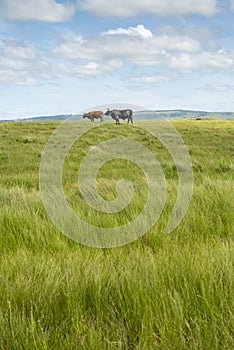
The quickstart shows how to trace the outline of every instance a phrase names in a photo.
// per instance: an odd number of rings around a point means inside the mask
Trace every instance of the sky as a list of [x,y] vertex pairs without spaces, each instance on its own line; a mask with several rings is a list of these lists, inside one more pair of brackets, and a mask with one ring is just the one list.
[[32,116],[63,114],[75,114],[98,105],[117,103],[140,105],[147,109],[187,109],[213,111],[234,111],[234,0],[75,0],[0,0],[0,119],[14,119]]

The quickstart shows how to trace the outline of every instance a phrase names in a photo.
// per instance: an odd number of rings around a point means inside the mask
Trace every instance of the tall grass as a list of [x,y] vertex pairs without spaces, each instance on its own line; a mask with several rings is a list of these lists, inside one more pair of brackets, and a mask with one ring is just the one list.
[[233,183],[234,125],[232,121],[178,121],[173,123],[183,138],[191,155],[194,171],[194,193],[188,212],[179,227],[171,234],[164,233],[177,193],[177,176],[175,166],[166,149],[152,137],[139,129],[124,125],[120,127],[107,123],[97,130],[92,130],[73,146],[65,161],[63,183],[68,202],[81,217],[94,224],[104,224],[109,227],[130,220],[142,210],[146,188],[143,174],[135,165],[117,160],[106,164],[98,174],[99,191],[109,201],[116,196],[114,181],[124,177],[133,181],[136,193],[129,211],[114,215],[100,214],[89,208],[80,195],[77,179],[78,164],[89,148],[105,139],[116,136],[127,137],[140,142],[156,154],[163,168],[168,186],[166,206],[160,218],[153,228],[142,238],[128,245],[112,249],[96,249],[83,246],[66,238],[53,226],[44,209],[39,192],[39,175],[40,155],[52,131],[57,127],[58,123],[0,123],[1,142],[0,147],[0,202],[1,208],[0,233],[0,349],[95,349],[137,349],[141,350],[162,349],[233,349],[234,339],[234,281],[233,204],[234,192]]

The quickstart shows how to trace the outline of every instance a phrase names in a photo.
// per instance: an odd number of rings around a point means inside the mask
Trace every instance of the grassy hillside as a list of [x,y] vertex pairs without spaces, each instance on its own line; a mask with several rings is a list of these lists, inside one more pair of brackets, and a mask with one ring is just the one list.
[[156,225],[142,238],[128,245],[112,249],[88,248],[68,239],[53,226],[44,209],[39,192],[39,170],[41,154],[50,135],[59,123],[0,123],[0,202],[1,206],[0,227],[0,349],[57,349],[84,349],[91,350],[118,349],[161,350],[204,349],[233,349],[234,337],[234,227],[233,215],[234,181],[233,175],[234,135],[234,121],[173,121],[174,125],[184,139],[192,158],[194,175],[194,194],[187,214],[178,228],[171,234],[164,233],[177,193],[178,179],[174,163],[166,149],[150,135],[134,126],[121,124],[119,128],[112,123],[105,123],[97,130],[92,130],[73,146],[66,159],[63,171],[63,186],[69,203],[80,216],[95,225],[105,225],[109,227],[126,223],[141,212],[146,196],[146,185],[143,173],[132,163],[122,160],[115,160],[106,164],[98,174],[98,189],[105,199],[112,200],[116,196],[115,181],[124,177],[134,182],[135,194],[129,211],[110,215],[98,213],[88,207],[81,196],[77,182],[77,172],[79,163],[89,148],[106,139],[113,137],[127,137],[143,144],[157,156],[166,177],[168,189],[165,208]]

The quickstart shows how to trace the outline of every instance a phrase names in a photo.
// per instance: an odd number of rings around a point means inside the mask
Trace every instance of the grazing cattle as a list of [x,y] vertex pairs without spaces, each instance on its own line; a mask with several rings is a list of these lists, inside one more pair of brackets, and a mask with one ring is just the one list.
[[116,109],[110,110],[109,107],[105,113],[105,115],[110,116],[116,121],[116,124],[120,124],[119,118],[120,119],[124,119],[122,120],[128,119],[128,122],[127,122],[129,125],[129,122],[133,123],[133,119],[132,114],[133,116],[133,111],[131,109],[119,110]]
[[104,121],[103,120],[103,112],[101,111],[93,111],[91,112],[85,113],[83,114],[83,118],[87,118],[92,122],[94,122],[94,119],[99,119],[100,117],[100,122]]

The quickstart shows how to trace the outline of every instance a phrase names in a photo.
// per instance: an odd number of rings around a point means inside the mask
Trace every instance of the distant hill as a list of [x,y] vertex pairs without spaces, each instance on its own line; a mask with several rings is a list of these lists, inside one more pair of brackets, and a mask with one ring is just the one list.
[[32,122],[37,121],[35,122],[42,121],[61,121],[65,120],[69,118],[74,119],[81,119],[82,117],[81,115],[63,114],[59,115],[43,116],[42,116],[26,118],[16,120],[16,121],[25,122]]
[[[175,110],[146,110],[134,112],[134,119],[139,120],[151,120],[166,119],[171,120],[176,119],[174,120],[185,119],[198,119],[198,120],[214,118],[217,119],[230,120],[234,120],[234,112],[213,112],[201,111],[187,110],[177,109]],[[30,122],[51,121],[63,121],[67,119],[78,120],[83,119],[81,114],[72,115],[74,114],[60,114],[62,115],[39,116],[14,120],[0,120],[2,122],[14,122],[12,121],[21,122]],[[112,117],[105,117],[105,119],[110,120]]]
[[162,110],[144,111],[136,112],[134,113],[135,119],[139,120],[144,119],[144,120],[149,119],[149,120],[162,119],[208,119],[213,118],[218,119],[233,120],[234,118],[234,112],[211,112],[203,111],[185,110],[179,109],[177,110]]
[[72,117],[72,115],[71,114],[67,115],[61,114],[62,115],[46,116],[41,116],[28,118],[20,119],[20,121],[26,121],[30,122],[35,121],[61,121],[66,119],[70,117]]

